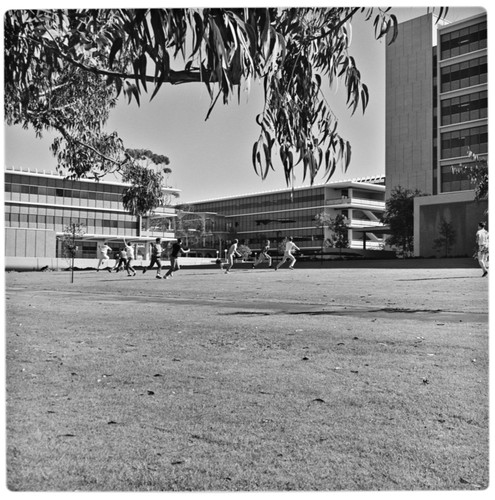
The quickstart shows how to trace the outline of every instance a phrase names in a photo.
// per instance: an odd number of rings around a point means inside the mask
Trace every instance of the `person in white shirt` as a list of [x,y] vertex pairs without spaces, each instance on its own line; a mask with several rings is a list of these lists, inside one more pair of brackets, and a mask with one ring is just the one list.
[[283,259],[275,268],[275,272],[288,260],[292,261],[291,262],[288,269],[293,270],[296,259],[292,252],[296,250],[300,251],[299,247],[294,243],[292,237],[288,237],[285,248]]
[[[103,261],[108,262],[109,259],[108,252],[112,250],[107,244],[107,242],[102,243],[104,244],[98,247],[98,254],[99,260],[97,268],[98,272]],[[110,273],[111,271],[111,267],[107,266],[106,268]]]
[[[242,255],[237,251],[238,243],[238,239],[235,239],[231,246],[230,246],[228,251],[227,254],[227,268],[225,271],[226,274],[229,273],[234,263],[234,256],[236,256],[241,257]],[[223,268],[223,265],[220,267]]]
[[132,261],[133,261],[135,256],[134,253],[134,248],[131,243],[127,243],[125,239],[124,240],[125,247],[127,259],[126,264],[126,269],[129,277],[130,276],[135,276],[136,272],[132,265]]
[[479,264],[483,271],[482,277],[487,276],[488,272],[488,256],[489,258],[488,249],[488,232],[485,228],[485,223],[481,221],[478,225],[478,230],[476,234],[477,254]]

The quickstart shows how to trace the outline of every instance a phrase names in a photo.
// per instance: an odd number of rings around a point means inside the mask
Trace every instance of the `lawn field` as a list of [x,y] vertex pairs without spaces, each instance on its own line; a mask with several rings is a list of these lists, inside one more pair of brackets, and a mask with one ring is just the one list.
[[124,273],[76,271],[73,284],[69,272],[5,273],[5,279],[7,488],[12,492],[83,491],[123,492],[182,491],[486,491],[489,485],[488,324],[488,281],[473,261],[465,265],[436,267],[365,265],[298,267],[294,270],[235,267],[229,275],[215,268],[185,268],[169,280],[156,280],[154,270],[128,278]]

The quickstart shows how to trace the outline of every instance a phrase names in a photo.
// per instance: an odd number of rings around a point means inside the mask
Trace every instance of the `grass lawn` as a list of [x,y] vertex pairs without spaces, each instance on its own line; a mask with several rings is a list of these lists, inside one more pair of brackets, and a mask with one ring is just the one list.
[[6,273],[7,487],[12,491],[270,491],[485,490],[489,485],[488,414],[488,282],[477,268],[417,269],[323,268],[270,271],[235,268],[228,276],[217,269],[184,269],[171,280],[156,280],[152,271],[129,279],[124,275],[79,271],[71,284],[69,272]]

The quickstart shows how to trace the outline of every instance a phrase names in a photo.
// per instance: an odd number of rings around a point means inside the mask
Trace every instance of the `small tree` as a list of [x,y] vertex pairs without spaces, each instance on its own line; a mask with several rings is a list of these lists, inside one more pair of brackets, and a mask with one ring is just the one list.
[[62,238],[62,248],[63,256],[68,259],[70,263],[71,273],[71,284],[74,280],[74,260],[77,249],[75,242],[76,237],[81,237],[85,234],[86,230],[85,226],[80,223],[72,223],[64,227]]
[[341,213],[337,214],[335,218],[330,217],[329,215],[323,212],[316,215],[314,219],[316,222],[316,227],[321,228],[327,227],[331,232],[330,237],[326,240],[327,244],[333,248],[339,248],[339,254],[342,254],[342,248],[349,248],[348,231],[348,219]]
[[252,253],[252,251],[250,247],[248,245],[244,244],[240,244],[238,247],[237,251],[241,254],[242,258],[242,260],[247,260]]
[[444,257],[449,257],[450,251],[452,247],[455,243],[457,237],[456,232],[451,222],[447,222],[443,217],[438,228],[439,237],[433,241],[433,249],[444,249]]
[[331,231],[331,241],[334,247],[339,249],[339,256],[342,252],[342,248],[349,248],[348,231],[348,221],[346,217],[342,214],[338,214],[336,217],[330,220],[329,228]]
[[396,249],[404,258],[412,254],[414,247],[414,198],[423,194],[418,190],[403,189],[400,185],[392,190],[390,198],[386,202],[385,212],[382,217],[382,222],[390,226],[390,235],[385,242]]
[[137,217],[138,223],[138,237],[141,233],[142,217],[147,214],[151,213],[160,206],[170,203],[170,199],[165,199],[162,189],[164,182],[164,175],[171,174],[171,169],[167,167],[169,160],[166,156],[156,154],[149,150],[137,149],[127,149],[126,154],[127,162],[122,168],[122,180],[131,184],[123,190],[122,197],[122,202],[125,209],[131,214]]

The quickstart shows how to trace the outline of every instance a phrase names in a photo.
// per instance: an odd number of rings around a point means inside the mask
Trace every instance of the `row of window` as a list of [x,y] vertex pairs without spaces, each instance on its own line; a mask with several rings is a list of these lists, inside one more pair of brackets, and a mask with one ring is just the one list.
[[[98,242],[90,242],[79,239],[75,239],[74,243],[76,247],[75,255],[74,255],[76,259],[83,258],[97,258],[97,250]],[[64,250],[61,246],[57,246],[57,257],[60,258],[67,257],[64,254]]]
[[442,125],[446,125],[474,120],[485,118],[487,118],[488,112],[488,91],[484,91],[467,95],[443,100],[441,104],[441,117]]
[[[287,193],[282,196],[281,195],[251,198],[243,200],[227,200],[223,201],[194,204],[194,209],[199,212],[214,212],[223,214],[227,216],[236,215],[244,213],[260,213],[268,211],[291,210],[296,208],[313,207],[322,205],[324,201],[324,196],[322,191],[318,190],[318,193],[295,193],[292,201]],[[353,190],[352,197],[374,201],[383,201],[383,193],[372,193],[365,191]]]
[[231,227],[235,227],[240,231],[263,231],[268,229],[279,228],[287,229],[299,227],[315,227],[315,218],[316,212],[309,210],[297,210],[294,211],[270,214],[251,215],[243,216],[236,216],[236,221],[230,220],[227,221],[227,228]]
[[487,22],[482,22],[477,24],[441,35],[440,47],[442,59],[446,59],[471,52],[483,49],[487,47]]
[[243,199],[221,200],[214,202],[205,202],[194,204],[195,211],[216,212],[228,215],[232,215],[241,212],[251,212],[265,210],[274,210],[291,209],[297,207],[310,206],[319,203],[323,203],[324,196],[323,193],[323,188],[319,189],[314,189],[310,191],[295,191],[291,197],[291,192],[286,192],[278,194],[251,197]]
[[362,190],[354,189],[352,191],[352,197],[358,199],[363,200],[378,201],[383,202],[384,200],[384,193],[382,192],[371,192]]
[[50,229],[59,231],[74,222],[81,223],[91,232],[98,232],[98,229],[105,228],[113,228],[125,230],[136,230],[136,221],[121,221],[104,219],[82,218],[75,219],[71,217],[49,215],[14,213],[5,213],[5,227],[24,227]]
[[441,133],[441,158],[443,159],[466,156],[468,148],[473,152],[477,154],[483,154],[488,152],[488,126],[480,126],[456,131]]
[[487,77],[488,73],[487,64],[487,56],[482,57],[444,67],[440,69],[441,91],[442,93],[465,88],[473,86],[487,83]]
[[453,173],[452,166],[441,166],[441,186],[442,192],[464,191],[473,189],[473,185],[466,173]]
[[115,213],[110,214],[104,210],[93,211],[87,210],[80,210],[76,208],[59,208],[47,206],[31,205],[27,206],[21,203],[19,204],[6,204],[6,211],[13,213],[32,214],[68,217],[76,219],[82,218],[90,220],[99,219],[113,219],[119,221],[135,221],[135,217],[125,212]]
[[123,186],[116,184],[110,184],[95,182],[68,180],[61,177],[45,177],[41,176],[16,174],[7,171],[5,174],[5,184],[9,183],[23,185],[38,186],[55,188],[68,189],[79,191],[87,191],[111,193],[118,194],[122,192]]
[[71,199],[97,200],[122,203],[122,193],[114,193],[90,191],[86,190],[76,190],[33,185],[32,185],[5,183],[5,193],[18,193],[27,194],[35,196],[46,196],[61,197]]
[[271,254],[276,255],[278,246],[286,236],[291,236],[294,242],[302,249],[308,247],[321,246],[323,241],[323,230],[319,231],[316,229],[301,229],[303,230],[291,231],[276,231],[265,233],[262,235],[250,235],[244,239],[242,232],[239,233],[239,238],[242,243],[247,245],[252,248],[260,248],[268,238],[271,241]]
[[[234,219],[227,219],[227,231],[234,229],[241,231],[264,231],[276,228],[284,230],[290,230],[291,228],[310,227],[316,227],[316,216],[319,211],[307,210],[293,210],[295,211],[284,212],[273,214],[251,215],[241,216],[237,215]],[[366,221],[371,222],[371,220],[367,213],[358,209],[342,210],[343,215],[354,220]],[[379,219],[383,212],[371,211],[372,214]]]

